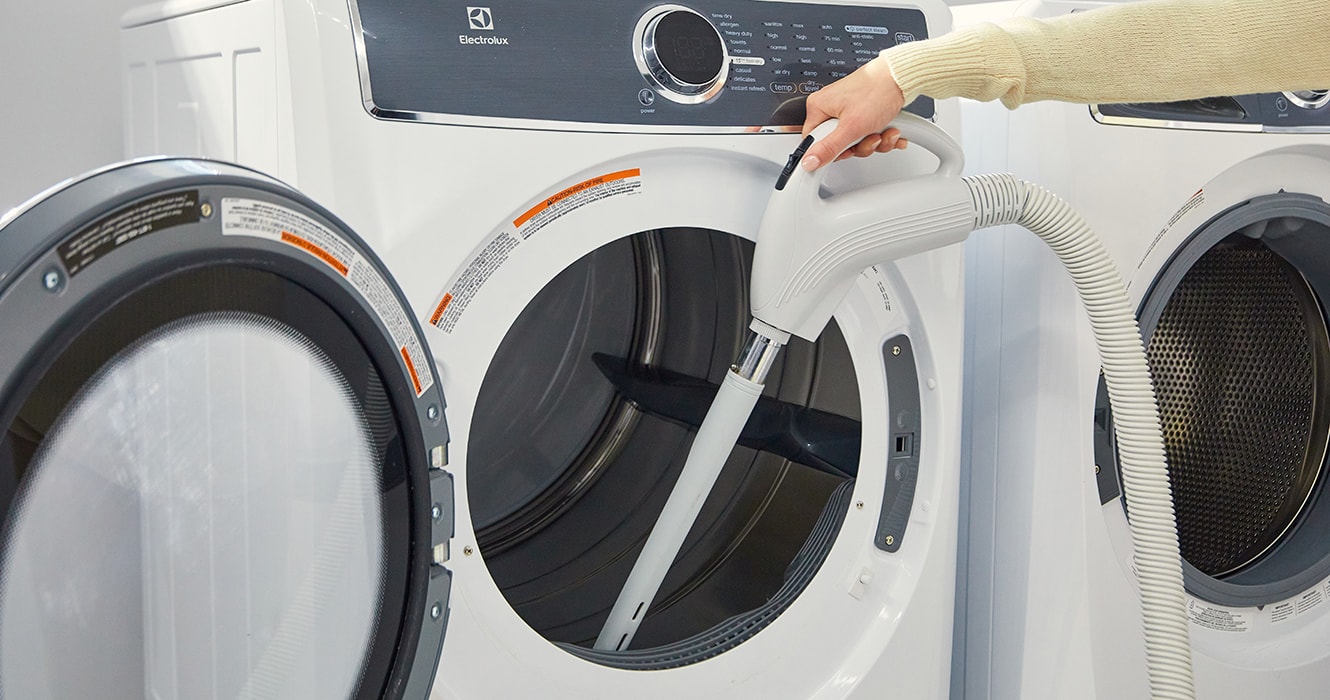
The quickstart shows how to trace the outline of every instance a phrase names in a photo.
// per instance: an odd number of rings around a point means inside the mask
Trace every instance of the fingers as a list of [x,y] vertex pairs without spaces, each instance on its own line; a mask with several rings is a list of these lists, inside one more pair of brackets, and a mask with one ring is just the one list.
[[[908,139],[902,138],[898,129],[892,128],[881,134],[870,134],[834,157],[831,162],[838,162],[853,157],[867,157],[877,153],[885,153],[895,150],[904,150],[909,144]],[[806,168],[810,157],[817,158],[820,166],[823,156],[820,152],[816,154],[814,148],[810,148],[804,162]]]
[[879,56],[847,76],[810,95],[806,102],[806,117],[802,132],[806,136],[818,125],[833,117],[840,119],[837,128],[810,147],[801,164],[807,170],[812,171],[825,164],[848,157],[861,157],[902,147],[898,131],[887,127],[903,107],[903,95],[887,64]]
[[858,157],[867,157],[878,151],[882,144],[884,139],[882,134],[870,134],[852,147],[849,152]]
[[901,137],[899,129],[892,128],[887,130],[874,150],[878,153],[886,153],[895,150],[902,150],[908,146],[908,140]]
[[815,143],[808,150],[800,164],[807,170],[812,171],[824,164],[837,160],[846,153],[864,137],[862,133],[856,133],[853,126],[842,120],[832,132]]

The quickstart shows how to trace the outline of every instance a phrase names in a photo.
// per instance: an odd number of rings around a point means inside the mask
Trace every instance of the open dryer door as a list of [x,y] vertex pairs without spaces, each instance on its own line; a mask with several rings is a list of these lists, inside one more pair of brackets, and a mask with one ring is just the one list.
[[0,696],[14,698],[424,697],[432,680],[446,624],[450,575],[444,567],[453,518],[452,480],[443,468],[448,440],[443,399],[425,343],[394,282],[363,242],[332,215],[280,183],[235,166],[197,160],[155,160],[118,166],[56,188],[0,219]]

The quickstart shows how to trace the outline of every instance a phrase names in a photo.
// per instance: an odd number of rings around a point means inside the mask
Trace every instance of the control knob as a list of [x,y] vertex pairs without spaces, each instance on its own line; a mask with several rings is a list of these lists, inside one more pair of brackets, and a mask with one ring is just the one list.
[[1325,106],[1330,103],[1330,90],[1318,89],[1320,90],[1307,90],[1288,92],[1283,93],[1291,102],[1299,107],[1306,109],[1318,109]]
[[684,104],[697,104],[709,100],[721,90],[728,74],[729,58],[724,39],[709,20],[695,11],[679,5],[660,5],[643,14],[635,29],[634,44],[635,60],[642,75],[665,99]]

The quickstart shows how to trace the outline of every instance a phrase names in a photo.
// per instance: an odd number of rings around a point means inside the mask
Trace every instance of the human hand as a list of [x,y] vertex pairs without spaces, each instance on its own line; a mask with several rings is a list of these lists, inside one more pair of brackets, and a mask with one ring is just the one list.
[[810,147],[801,164],[807,171],[815,170],[823,164],[853,156],[864,157],[907,147],[908,140],[900,138],[899,130],[887,127],[904,107],[904,96],[886,61],[879,57],[874,59],[847,76],[810,95],[806,103],[806,118],[802,131],[805,136],[821,123],[831,118],[840,119],[837,129]]

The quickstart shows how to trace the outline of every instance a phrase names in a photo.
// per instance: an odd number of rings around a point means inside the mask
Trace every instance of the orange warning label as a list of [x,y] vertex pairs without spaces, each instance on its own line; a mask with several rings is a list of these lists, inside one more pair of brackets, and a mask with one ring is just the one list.
[[635,194],[641,187],[641,171],[637,168],[610,173],[575,184],[541,200],[514,220],[513,224],[522,239],[528,238],[553,221],[586,205],[612,197]]
[[399,351],[404,363],[403,367],[419,398],[434,385],[434,376],[428,364],[429,360],[410,315],[395,289],[376,265],[358,250],[357,246],[334,229],[302,213],[271,202],[249,199],[227,197],[222,201],[222,234],[229,236],[250,236],[280,242],[302,251],[332,268],[360,295],[381,321]]
[[339,272],[343,277],[348,274],[349,268],[330,253],[312,242],[283,230],[280,235],[282,241],[303,249],[322,260]]
[[472,301],[519,246],[552,222],[587,205],[612,198],[639,194],[643,186],[641,168],[631,168],[601,175],[564,188],[535,202],[512,221],[513,228],[501,227],[475,249],[469,261],[443,289],[444,293],[438,299],[428,321],[445,333],[451,333]]
[[430,319],[432,325],[437,324],[452,301],[454,297],[451,293],[445,293],[443,297],[436,307]]
[[408,348],[403,346],[398,349],[401,356],[404,361],[417,396],[421,395],[423,391],[420,379]]
[[567,200],[588,190],[600,187],[608,183],[612,183],[630,178],[638,178],[641,174],[640,169],[630,169],[612,173],[587,180],[567,188],[549,197],[530,209],[513,221],[515,227],[521,227],[541,213]]

